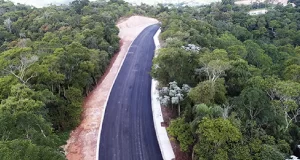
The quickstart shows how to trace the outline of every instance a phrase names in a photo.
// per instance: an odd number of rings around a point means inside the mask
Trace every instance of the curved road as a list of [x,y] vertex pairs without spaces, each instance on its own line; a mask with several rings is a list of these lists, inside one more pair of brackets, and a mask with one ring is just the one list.
[[155,46],[154,44],[153,37],[159,28],[159,25],[151,25],[142,31],[132,44],[129,50],[119,73],[111,91],[108,101],[104,117],[101,133],[99,152],[99,160],[162,160],[161,152],[159,147],[154,128],[151,105],[151,78],[149,74],[152,64],[152,59],[154,55]]

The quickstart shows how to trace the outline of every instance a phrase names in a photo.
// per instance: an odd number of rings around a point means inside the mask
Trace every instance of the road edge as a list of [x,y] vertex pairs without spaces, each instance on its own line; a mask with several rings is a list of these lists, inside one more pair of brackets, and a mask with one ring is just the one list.
[[127,56],[128,52],[131,47],[132,44],[139,35],[140,33],[132,40],[132,41],[127,49],[126,53],[123,58],[121,63],[118,69],[115,77],[114,78],[112,85],[109,90],[108,95],[105,101],[104,109],[103,110],[100,124],[98,133],[97,146],[96,156],[96,160],[99,160],[99,155],[100,143],[102,127],[105,113],[108,101],[109,98],[113,87],[116,80],[120,71]]
[[[158,81],[157,81],[154,79],[152,79],[151,86],[151,103],[153,116],[154,126],[158,142],[161,152],[162,156],[164,160],[171,160],[175,159],[174,151],[173,150],[167,133],[166,128],[161,126],[162,122],[164,122],[162,114],[161,107],[159,100],[158,101],[159,95],[158,91],[156,88],[157,84],[158,86]],[[159,37],[160,32],[161,34],[161,29],[158,29],[158,30],[154,36],[153,38],[156,47],[155,52],[160,48]]]

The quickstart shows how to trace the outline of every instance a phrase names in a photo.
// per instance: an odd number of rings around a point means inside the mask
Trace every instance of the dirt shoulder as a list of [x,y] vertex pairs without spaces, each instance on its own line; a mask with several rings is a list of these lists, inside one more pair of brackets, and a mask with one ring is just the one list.
[[118,71],[121,66],[122,62],[126,55],[129,47],[132,42],[139,33],[145,28],[150,25],[159,22],[155,19],[141,16],[133,16],[126,19],[119,21],[117,25],[120,31],[119,36],[121,39],[121,43],[120,50],[111,61],[109,66],[106,71],[105,75],[100,79],[98,84],[92,92],[88,96],[85,100],[83,107],[82,120],[80,125],[76,129],[71,132],[70,137],[65,148],[66,155],[67,159],[72,160],[89,160],[96,159],[97,142],[98,136],[99,128],[102,123],[102,116],[104,112],[105,108],[106,101],[109,95],[110,88],[113,86],[113,82],[118,73]]

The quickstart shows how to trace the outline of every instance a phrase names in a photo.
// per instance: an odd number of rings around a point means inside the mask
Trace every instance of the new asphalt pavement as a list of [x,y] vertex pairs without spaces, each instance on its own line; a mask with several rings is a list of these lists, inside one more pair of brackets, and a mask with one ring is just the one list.
[[155,45],[153,39],[153,37],[159,28],[159,25],[151,25],[142,31],[132,44],[129,50],[122,66],[111,91],[107,104],[102,126],[99,151],[99,160],[162,160],[161,152],[159,147],[154,128],[151,105],[151,77],[149,73],[151,71],[152,59],[154,55]]

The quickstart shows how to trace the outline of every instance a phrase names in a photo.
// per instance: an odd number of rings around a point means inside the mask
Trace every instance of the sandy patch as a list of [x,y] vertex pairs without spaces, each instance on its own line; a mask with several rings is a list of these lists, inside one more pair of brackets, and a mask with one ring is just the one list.
[[82,114],[82,120],[80,125],[76,129],[71,132],[70,137],[65,147],[66,155],[68,160],[92,160],[96,159],[97,142],[98,136],[99,127],[102,122],[102,118],[105,107],[105,104],[114,80],[118,73],[118,70],[121,66],[122,61],[125,57],[127,53],[127,50],[131,43],[135,38],[143,29],[152,24],[159,23],[156,19],[146,17],[138,16],[134,16],[122,20],[118,22],[117,26],[120,30],[119,37],[121,38],[121,42],[120,52],[112,59],[111,63],[106,72],[104,76],[99,80],[99,84],[97,86],[90,94],[86,99],[83,106],[84,110]]

